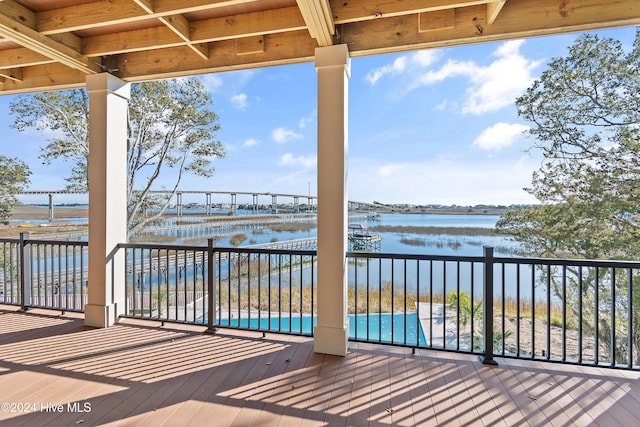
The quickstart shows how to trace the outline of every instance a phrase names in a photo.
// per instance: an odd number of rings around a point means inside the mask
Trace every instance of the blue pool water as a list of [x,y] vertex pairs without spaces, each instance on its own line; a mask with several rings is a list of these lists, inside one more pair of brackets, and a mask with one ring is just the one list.
[[[382,314],[369,314],[349,315],[349,338],[360,340],[408,345],[426,346],[426,339],[415,313],[401,314],[394,314],[384,313]],[[311,334],[317,322],[316,317],[304,316],[292,316],[291,318],[287,317],[266,317],[246,319],[231,319],[230,325],[227,319],[221,321],[221,326],[237,327],[263,331],[285,332],[303,334]]]

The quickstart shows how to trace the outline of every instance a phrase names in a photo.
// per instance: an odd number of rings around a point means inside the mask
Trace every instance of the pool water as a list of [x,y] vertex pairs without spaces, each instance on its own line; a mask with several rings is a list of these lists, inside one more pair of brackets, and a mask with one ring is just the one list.
[[[416,313],[401,314],[367,314],[349,315],[349,338],[353,340],[364,340],[376,342],[422,346],[426,346],[426,340],[418,319]],[[294,316],[290,317],[272,317],[232,319],[230,323],[226,319],[221,321],[219,325],[265,331],[286,332],[300,334],[312,334],[317,321],[316,317],[304,316]]]

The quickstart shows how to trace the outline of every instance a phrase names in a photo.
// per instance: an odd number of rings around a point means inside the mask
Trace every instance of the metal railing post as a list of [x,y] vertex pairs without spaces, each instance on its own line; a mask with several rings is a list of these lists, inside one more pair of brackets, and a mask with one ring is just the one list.
[[207,319],[207,333],[216,333],[215,322],[216,309],[215,280],[215,259],[214,255],[215,239],[210,237],[207,241],[207,261],[208,265],[207,278],[207,308],[208,312]]
[[21,310],[26,311],[28,310],[31,303],[31,299],[30,288],[28,293],[27,291],[27,284],[31,284],[31,258],[28,246],[29,232],[20,232],[20,241],[19,245],[20,249],[20,263],[19,267],[20,279],[20,302]]
[[484,246],[484,264],[483,277],[484,283],[483,288],[483,316],[484,354],[480,357],[481,363],[489,365],[497,365],[497,363],[493,358],[493,307],[494,303],[493,292],[493,270],[494,266],[493,253],[493,248]]

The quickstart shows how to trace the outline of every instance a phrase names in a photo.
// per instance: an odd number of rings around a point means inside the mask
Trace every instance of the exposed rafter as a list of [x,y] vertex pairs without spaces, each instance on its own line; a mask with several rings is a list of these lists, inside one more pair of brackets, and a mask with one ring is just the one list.
[[99,0],[80,4],[66,0],[47,0],[45,11],[41,0],[0,0],[0,94],[83,86],[88,74],[117,68],[119,77],[129,81],[135,81],[312,61],[316,47],[340,43],[348,45],[352,57],[417,49],[467,44],[630,25],[640,25],[640,2],[636,0],[582,0],[578,3],[560,0],[352,0],[345,1],[313,0]]
[[[101,71],[100,66],[96,61],[85,56],[64,44],[38,32],[28,25],[34,20],[30,13],[14,2],[10,0],[5,0],[0,3],[0,35],[1,35],[26,48],[56,61],[69,67],[88,73],[93,73]],[[14,17],[12,12],[19,12],[18,16]]]
[[[208,59],[208,47],[203,44],[192,43],[190,23],[182,14],[175,14],[177,15],[159,16],[159,21],[177,35],[187,46],[204,59]],[[134,0],[143,10],[149,14],[154,14],[154,5],[152,0]]]
[[504,1],[498,1],[490,3],[487,4],[487,23],[490,25],[494,23],[506,2],[506,0]]
[[328,0],[296,0],[308,29],[312,38],[316,39],[319,46],[328,46],[333,44],[333,35],[335,31],[332,12]]
[[153,1],[147,0],[109,0],[108,2],[102,1],[55,9],[37,13],[39,31],[45,34],[53,34],[114,25],[140,22],[152,18],[157,18],[188,13],[234,6],[255,2],[255,0],[157,0]]

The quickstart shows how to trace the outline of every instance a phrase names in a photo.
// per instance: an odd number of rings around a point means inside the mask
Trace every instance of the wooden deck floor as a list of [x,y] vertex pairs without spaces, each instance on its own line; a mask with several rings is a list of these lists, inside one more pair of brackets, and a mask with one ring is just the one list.
[[499,367],[484,367],[475,356],[419,350],[413,355],[409,349],[352,343],[346,358],[315,354],[309,338],[222,331],[215,335],[203,334],[201,327],[176,325],[161,327],[157,324],[128,321],[107,329],[84,328],[81,314],[64,315],[38,310],[22,313],[14,307],[0,306],[0,425],[15,426],[117,425],[122,426],[375,426],[379,425],[420,426],[445,425],[563,426],[567,425],[632,426],[640,424],[640,373],[535,362],[498,359]]

